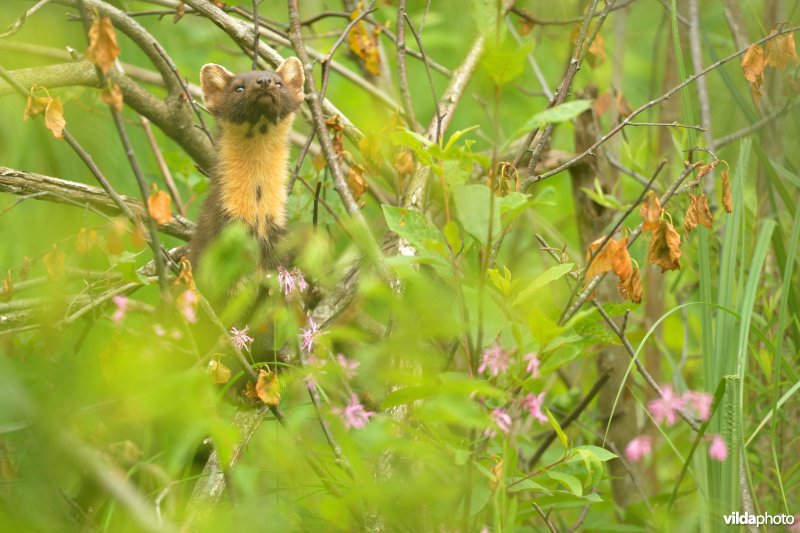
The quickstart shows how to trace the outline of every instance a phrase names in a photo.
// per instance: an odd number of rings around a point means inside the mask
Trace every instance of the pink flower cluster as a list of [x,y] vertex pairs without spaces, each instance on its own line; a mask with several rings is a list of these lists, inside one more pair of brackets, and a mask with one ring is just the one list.
[[[707,393],[689,390],[681,395],[677,395],[670,385],[661,386],[662,396],[648,402],[648,408],[656,423],[666,422],[668,426],[674,425],[677,421],[681,411],[689,408],[702,421],[707,421],[710,417],[713,398]],[[632,462],[636,462],[651,454],[653,437],[646,435],[640,435],[631,440],[625,448],[625,457]],[[712,435],[707,438],[711,443],[708,450],[709,458],[721,462],[726,460],[728,453],[727,445],[723,437],[719,435]]]
[[669,426],[674,425],[677,421],[680,411],[687,407],[692,407],[700,420],[707,421],[711,414],[712,395],[706,393],[693,391],[687,391],[681,396],[676,395],[671,386],[663,384],[661,397],[648,402],[648,409],[657,423],[665,422]]
[[245,349],[249,352],[250,348],[250,345],[254,342],[253,338],[247,335],[249,329],[249,325],[245,325],[244,330],[239,330],[233,326],[230,331],[231,339],[234,345],[240,350]]
[[[477,371],[482,374],[488,371],[492,376],[496,376],[506,372],[510,364],[510,355],[508,351],[503,350],[499,343],[495,343],[482,351],[481,363]],[[536,378],[540,377],[540,361],[536,353],[529,353],[522,357],[527,363],[526,368],[526,372],[530,373],[532,378]]]
[[[627,445],[624,453],[626,458],[632,462],[637,462],[643,458],[649,456],[652,450],[653,437],[648,435],[640,435],[631,440]],[[719,435],[711,435],[708,439],[711,443],[708,449],[708,454],[711,459],[721,462],[725,461],[728,455],[728,450],[727,445],[723,437]]]
[[278,279],[280,287],[284,294],[288,296],[296,291],[303,292],[307,289],[308,285],[301,271],[295,267],[291,272],[281,266],[278,266]]
[[308,319],[308,327],[301,332],[302,341],[301,343],[301,347],[305,352],[310,354],[313,351],[317,335],[319,334],[319,330],[314,320],[310,316]]
[[371,417],[375,415],[375,412],[367,411],[361,403],[356,394],[351,394],[350,401],[344,408],[334,408],[333,411],[341,417],[346,429],[361,429],[366,425]]

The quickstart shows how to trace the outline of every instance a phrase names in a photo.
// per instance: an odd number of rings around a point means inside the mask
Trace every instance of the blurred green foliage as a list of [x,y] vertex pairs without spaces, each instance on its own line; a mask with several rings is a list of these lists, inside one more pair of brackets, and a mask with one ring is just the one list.
[[[431,172],[427,213],[383,203],[368,192],[360,200],[374,240],[392,231],[407,248],[386,259],[398,284],[391,288],[369,264],[362,268],[350,306],[316,335],[313,353],[300,353],[308,310],[340,286],[363,247],[353,233],[327,171],[306,158],[300,172],[337,216],[315,204],[315,196],[296,181],[289,200],[290,231],[281,246],[313,287],[306,294],[283,295],[276,272],[258,272],[256,246],[243,227],[230,227],[214,245],[195,281],[215,316],[181,299],[192,284],[177,280],[163,304],[153,272],[142,270],[153,255],[129,222],[82,207],[0,194],[0,277],[10,274],[16,289],[0,306],[0,317],[16,317],[0,333],[0,529],[11,531],[135,531],[152,526],[134,504],[140,500],[165,531],[185,521],[193,489],[212,450],[237,464],[226,473],[227,491],[198,529],[205,531],[351,531],[369,528],[412,531],[545,531],[541,510],[558,530],[619,531],[714,529],[709,518],[705,454],[697,454],[674,507],[667,506],[673,483],[695,436],[686,426],[663,430],[670,440],[655,447],[642,497],[627,506],[615,500],[607,465],[619,455],[604,448],[605,414],[590,408],[564,431],[558,424],[576,407],[598,377],[595,355],[620,341],[589,307],[560,324],[584,258],[571,186],[566,171],[522,193],[511,178],[499,185],[499,162],[513,159],[513,141],[533,128],[556,123],[552,151],[575,152],[573,118],[590,107],[587,86],[619,90],[634,109],[675,84],[669,14],[659,3],[634,2],[621,26],[612,13],[602,30],[608,60],[578,71],[569,103],[551,110],[528,61],[534,56],[552,90],[560,81],[572,47],[573,25],[535,25],[519,46],[497,14],[497,2],[444,0],[409,3],[408,12],[430,58],[455,70],[479,32],[488,39],[485,53],[441,145],[402,127],[395,111],[334,72],[326,96],[366,134],[367,141],[344,147],[390,204],[396,204],[409,177],[397,175],[392,159],[404,150]],[[791,256],[798,197],[797,111],[788,107],[780,127],[768,127],[754,142],[763,159],[736,170],[738,233],[725,239],[728,218],[720,209],[704,250],[694,234],[683,242],[681,271],[664,274],[662,294],[644,294],[661,302],[654,315],[644,305],[607,301],[603,303],[636,348],[654,321],[680,304],[703,301],[702,287],[731,291],[740,303],[758,233],[767,218],[779,224],[749,310],[752,315],[741,430],[746,439],[773,407],[773,365],[784,358],[777,386],[782,393],[797,383],[798,310],[792,305],[777,319],[776,307],[797,284]],[[23,121],[24,99],[11,93],[0,97],[0,165],[94,185],[93,176],[63,141],[55,140],[40,120]],[[177,24],[167,15],[141,14],[135,18],[152,33],[192,84],[203,64],[216,61],[235,71],[250,69],[251,60],[210,21],[188,13]],[[64,102],[67,125],[121,194],[139,194],[109,113],[93,87],[51,88]],[[766,430],[745,452],[759,509],[777,513],[798,497],[797,403],[790,395],[774,433],[784,476],[777,481]],[[698,305],[670,313],[649,343],[663,364],[649,371],[679,388],[713,391],[717,383],[703,383],[703,332]],[[72,2],[54,2],[32,16],[16,35],[0,40],[0,65],[10,71],[59,61],[2,47],[5,42],[84,51],[86,42]],[[669,161],[656,184],[661,192],[674,182],[691,147],[686,129],[628,128],[609,145],[622,164],[648,177],[664,157]],[[229,329],[247,327],[256,341],[243,353],[257,370],[269,367],[280,375],[282,423],[268,414],[239,458],[234,413],[255,411],[257,402],[242,395],[247,377],[230,345]],[[735,60],[707,76],[716,139],[751,124],[760,116]],[[155,136],[187,206],[187,218],[196,220],[208,181],[176,143],[158,130]],[[702,2],[701,32],[707,64],[736,51],[719,2]],[[611,190],[587,192],[617,218],[636,200],[643,185],[620,174]],[[415,113],[425,126],[436,111],[423,63],[406,57]],[[136,113],[125,108],[125,121],[148,182],[163,180]],[[543,20],[581,16],[585,3],[529,0],[517,4]],[[330,16],[306,29],[307,44],[325,53],[341,33],[346,19]],[[743,2],[750,38],[768,33],[767,2]],[[791,65],[787,74],[770,74],[772,106],[794,103]],[[625,406],[645,426],[647,390],[634,372]],[[373,416],[363,428],[348,428],[342,411],[354,397]],[[285,3],[264,1],[259,10],[273,28],[287,30]],[[153,70],[144,52],[121,35],[122,61]],[[476,369],[495,345],[510,361],[498,375]],[[662,274],[647,265],[647,239],[642,238],[629,251],[648,279]],[[0,29],[9,26],[32,2],[5,0]],[[723,256],[737,269],[739,284],[723,285],[714,275]],[[380,1],[372,18],[393,29],[397,3]],[[129,13],[163,9],[163,2],[109,1]],[[545,422],[529,413],[521,400],[545,392]],[[224,385],[211,382],[210,361],[229,367],[233,379]],[[304,18],[341,6],[312,0],[300,3]],[[689,200],[679,194],[667,208],[677,228]],[[740,334],[732,317],[716,321],[719,338]],[[715,155],[735,166],[740,145],[730,142]],[[358,73],[359,61],[342,46],[335,59]],[[788,324],[782,353],[775,353],[776,321]],[[394,45],[382,36],[391,77],[396,78]],[[527,463],[551,431],[557,436],[533,466]],[[433,71],[433,92],[440,98],[450,80]],[[545,235],[561,263],[541,251],[535,234]],[[530,375],[524,355],[539,357],[541,377]],[[115,319],[117,291],[129,296],[121,319]],[[314,383],[322,401],[319,412],[309,399],[308,384]],[[622,224],[626,233],[639,225],[638,210]],[[609,114],[598,118],[601,133],[614,126]],[[352,377],[336,357],[359,363]],[[661,121],[657,107],[636,120]],[[512,417],[506,434],[496,409]],[[167,249],[184,243],[162,234]],[[298,119],[296,128],[305,135],[310,126]],[[63,253],[64,267],[47,265]],[[250,1],[227,2],[249,10]],[[342,447],[339,458],[328,440]]]

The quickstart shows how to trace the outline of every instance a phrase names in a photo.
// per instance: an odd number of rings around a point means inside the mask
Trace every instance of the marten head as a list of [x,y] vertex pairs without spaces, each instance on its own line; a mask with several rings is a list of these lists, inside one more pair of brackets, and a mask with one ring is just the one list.
[[239,124],[249,123],[256,124],[263,118],[276,124],[297,110],[303,100],[304,73],[301,62],[296,57],[289,57],[282,62],[276,71],[256,71],[234,74],[221,65],[213,64],[205,64],[201,70],[201,85],[206,106],[217,119]]

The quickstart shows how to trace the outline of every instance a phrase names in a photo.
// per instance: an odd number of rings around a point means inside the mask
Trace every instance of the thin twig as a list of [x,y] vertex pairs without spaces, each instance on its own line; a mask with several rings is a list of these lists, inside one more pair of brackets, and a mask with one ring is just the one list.
[[532,505],[537,512],[543,520],[548,528],[552,533],[557,533],[558,531],[552,523],[548,515],[546,515],[538,504],[534,502],[531,502]]
[[3,38],[11,36],[17,33],[22,27],[29,17],[36,13],[40,9],[52,0],[41,0],[33,6],[19,17],[16,21],[0,34],[0,38]]
[[[540,19],[533,16],[523,9],[514,6],[508,11],[527,21],[538,26],[557,25],[570,25],[582,22],[586,17],[581,16],[564,19]],[[636,0],[624,0],[612,8],[611,11],[613,11],[624,8],[633,3]],[[595,14],[594,17],[600,16],[600,14]]]
[[322,79],[322,83],[319,95],[324,100],[327,87],[332,58],[338,48],[343,42],[355,25],[362,21],[361,20],[376,10],[373,7],[376,0],[373,0],[364,12],[360,13],[357,17],[350,21],[344,30],[335,42],[328,53],[321,61],[323,66]]
[[643,126],[666,127],[674,127],[690,129],[694,129],[700,131],[708,131],[705,127],[698,125],[690,125],[678,123],[677,120],[673,122],[630,122],[629,125],[632,126]]
[[778,117],[784,116],[789,111],[800,106],[800,101],[796,101],[791,103],[787,102],[785,106],[766,115],[752,124],[735,132],[713,140],[713,145],[718,150],[724,146],[741,138],[751,134],[768,124]]
[[253,44],[252,49],[253,51],[252,70],[258,70],[259,67],[258,62],[259,39],[260,35],[259,30],[259,22],[260,18],[258,14],[258,7],[261,0],[252,0],[252,8],[254,29],[253,30]]
[[[563,325],[568,322],[586,301],[593,292],[602,279],[606,276],[607,272],[597,275],[591,280],[587,284],[574,303],[566,308],[558,322]],[[701,163],[698,162],[690,165],[687,165],[673,185],[668,189],[660,199],[660,204],[663,208],[676,193],[683,182],[694,169],[698,167]],[[643,231],[641,223],[637,228],[633,230],[629,236],[628,243],[628,248],[630,248]]]
[[435,88],[421,38],[417,33],[407,14],[403,9],[403,15],[408,26],[416,41],[423,58],[423,62],[431,91],[435,110],[435,122],[436,126],[435,135],[433,139],[435,143],[441,142],[441,137],[443,133],[442,122],[444,118],[441,113],[438,100],[436,96]]
[[197,103],[189,89],[189,87],[185,80],[181,77],[174,62],[169,57],[158,42],[153,41],[153,46],[157,52],[164,60],[170,70],[178,82],[187,100],[191,106],[200,124],[201,130],[205,133],[212,145],[216,143],[206,123]]
[[[600,138],[586,150],[560,166],[543,174],[537,176],[532,174],[527,177],[523,183],[524,188],[559,173],[583,160],[586,156],[593,155],[595,150],[631,123],[633,118],[650,108],[666,100],[689,84],[724,64],[744,54],[748,48],[744,48],[718,61],[689,77],[665,93],[641,106],[635,110],[621,122]],[[800,25],[774,32],[752,44],[759,45],[782,35],[800,30]]]
[[316,88],[313,71],[311,67],[307,51],[300,32],[298,0],[289,0],[289,14],[291,23],[290,40],[305,70],[307,99],[311,108],[312,117],[324,155],[333,176],[334,186],[342,200],[344,206],[351,218],[356,224],[358,232],[362,238],[359,242],[364,245],[367,253],[371,260],[375,262],[385,280],[389,280],[389,274],[378,245],[371,233],[358,204],[352,195],[339,163],[339,157],[334,148],[326,124],[322,106],[322,101]]
[[144,116],[140,116],[140,122],[157,163],[157,165],[162,175],[166,187],[180,215],[185,217],[185,208],[179,194],[178,190],[168,166],[158,145],[148,119]]
[[411,129],[418,132],[421,132],[421,126],[417,120],[412,103],[408,83],[406,59],[405,28],[405,18],[406,0],[399,0],[396,28],[397,27],[396,45],[398,78],[401,96],[401,101],[405,111],[407,122]]

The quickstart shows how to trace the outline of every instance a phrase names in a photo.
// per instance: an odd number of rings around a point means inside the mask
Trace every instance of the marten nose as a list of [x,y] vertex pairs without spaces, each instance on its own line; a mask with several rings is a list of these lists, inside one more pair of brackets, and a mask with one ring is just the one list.
[[261,77],[256,80],[257,84],[262,87],[268,87],[272,84],[272,80],[267,77]]

